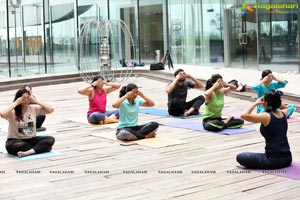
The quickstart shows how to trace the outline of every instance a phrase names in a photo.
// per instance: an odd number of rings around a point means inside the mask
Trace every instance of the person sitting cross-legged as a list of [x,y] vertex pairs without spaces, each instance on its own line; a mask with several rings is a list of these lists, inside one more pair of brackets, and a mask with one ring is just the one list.
[[111,105],[115,108],[119,108],[120,116],[116,134],[117,139],[123,141],[129,141],[142,139],[147,138],[152,138],[156,136],[156,132],[159,126],[158,122],[149,122],[142,125],[138,125],[138,119],[139,107],[142,106],[146,107],[150,107],[154,106],[154,102],[150,98],[144,94],[138,89],[137,85],[133,83],[129,83],[128,85],[123,87],[120,91],[119,99]]
[[[250,122],[261,123],[260,127],[260,131],[265,140],[265,153],[260,153],[246,152],[238,154],[236,158],[237,162],[247,168],[260,169],[278,169],[290,166],[292,162],[292,153],[291,155],[287,134],[288,127],[287,118],[289,111],[287,107],[283,109],[279,110],[279,109],[282,104],[281,100],[282,92],[277,90],[272,89],[265,92],[264,96],[256,100],[249,108],[245,110],[241,116],[243,119]],[[260,105],[264,108],[265,112],[259,113],[253,113],[253,111],[257,105]]]
[[219,74],[213,74],[211,78],[207,80],[205,91],[205,96],[206,100],[204,109],[203,114],[203,126],[205,130],[217,132],[227,128],[241,128],[244,123],[245,122],[241,119],[235,118],[231,116],[225,119],[222,118],[222,112],[224,105],[224,94],[226,94],[236,89],[236,86],[232,84],[229,84],[223,81],[222,76]]
[[117,110],[106,111],[107,98],[107,94],[117,90],[120,86],[120,84],[118,83],[110,82],[106,82],[102,76],[95,76],[92,81],[92,83],[79,89],[78,93],[82,95],[88,96],[89,102],[89,109],[87,113],[87,119],[89,123],[94,124],[101,124],[114,123],[118,122],[119,115],[119,111]]
[[[183,115],[186,116],[193,115],[197,115],[199,114],[199,110],[201,106],[205,101],[204,95],[200,95],[190,101],[186,101],[189,87],[190,88],[197,88],[199,89],[204,87],[202,83],[197,79],[191,75],[187,73],[182,69],[177,69],[174,74],[175,78],[172,82],[167,85],[166,91],[168,95],[168,112],[170,115],[177,116]],[[190,79],[192,80],[186,80],[188,79],[186,78]]]
[[8,133],[6,144],[6,149],[8,153],[20,157],[47,152],[51,151],[53,145],[55,141],[54,137],[50,136],[36,136],[36,117],[39,115],[43,115],[52,113],[55,109],[50,105],[31,96],[31,94],[23,87],[16,92],[14,100],[11,104],[1,110],[0,113],[1,117],[5,119],[9,122]]

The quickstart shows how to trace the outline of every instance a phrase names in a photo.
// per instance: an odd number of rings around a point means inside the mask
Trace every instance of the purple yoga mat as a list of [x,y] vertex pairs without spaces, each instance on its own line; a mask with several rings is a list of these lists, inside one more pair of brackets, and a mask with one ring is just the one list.
[[225,113],[224,116],[232,116],[236,118],[240,118],[242,113],[241,111],[237,111],[233,112]]
[[288,123],[299,122],[300,122],[300,117],[291,117],[287,119]]
[[[232,112],[224,114],[224,116],[232,116],[236,118],[240,118],[240,117],[242,113],[243,112],[237,111],[233,112]],[[288,123],[299,122],[300,122],[300,117],[291,117],[287,119]]]
[[164,109],[156,108],[141,108],[139,111],[140,113],[154,115],[159,116],[170,117],[186,119],[191,118],[199,118],[203,115],[200,114],[196,115],[182,116],[184,115],[180,116],[175,116],[169,115],[168,111]]
[[191,130],[195,130],[203,132],[207,132],[219,134],[228,135],[232,135],[242,133],[250,132],[255,131],[255,129],[245,128],[229,129],[225,129],[221,131],[217,132],[212,132],[208,131],[203,128],[202,122],[198,121],[183,120],[185,121],[179,120],[181,121],[176,121],[161,123],[161,125],[173,127],[178,128],[182,128]]
[[267,170],[255,169],[251,169],[245,168],[245,167],[240,165],[236,167],[243,169],[251,170],[264,173],[275,175],[292,179],[299,180],[300,180],[300,163],[295,163],[294,161],[291,165],[291,166],[285,168],[273,170]]

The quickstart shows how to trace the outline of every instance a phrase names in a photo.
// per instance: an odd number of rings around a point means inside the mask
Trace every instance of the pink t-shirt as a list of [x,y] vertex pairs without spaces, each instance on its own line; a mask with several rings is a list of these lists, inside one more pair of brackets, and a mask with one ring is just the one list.
[[94,95],[93,99],[89,100],[89,109],[87,114],[89,115],[94,112],[99,112],[103,113],[106,112],[106,105],[107,97],[106,93],[104,89],[102,89],[101,94],[94,88]]
[[8,138],[13,138],[24,139],[31,138],[36,136],[36,116],[39,115],[41,107],[37,105],[31,105],[33,104],[29,105],[26,112],[23,117],[23,119],[18,121],[16,119],[15,112],[13,109],[7,119],[9,123],[8,132]]

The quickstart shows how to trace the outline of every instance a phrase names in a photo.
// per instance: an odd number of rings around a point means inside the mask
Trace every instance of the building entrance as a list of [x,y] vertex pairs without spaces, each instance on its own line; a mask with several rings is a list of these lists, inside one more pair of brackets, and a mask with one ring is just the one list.
[[287,8],[267,9],[267,6],[275,6],[275,4],[255,3],[250,5],[244,4],[224,10],[224,48],[225,66],[229,67],[246,68],[251,68],[260,70],[269,69],[276,71],[286,72],[291,71],[295,73],[299,73],[300,66],[299,63],[299,32],[298,21],[299,11],[291,6]]
[[227,52],[225,50],[225,65],[229,67],[244,68],[257,68],[258,64],[259,57],[258,50],[257,45],[258,47],[257,34],[257,27],[256,16],[254,12],[252,13],[250,12],[246,14],[241,14],[241,8],[232,8],[228,9],[225,9],[224,14],[225,19],[224,34],[224,46]]

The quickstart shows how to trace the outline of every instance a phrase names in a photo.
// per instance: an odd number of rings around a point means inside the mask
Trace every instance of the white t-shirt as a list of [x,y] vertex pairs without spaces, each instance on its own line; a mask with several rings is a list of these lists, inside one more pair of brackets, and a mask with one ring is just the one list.
[[24,139],[31,138],[36,136],[36,116],[39,115],[41,108],[39,105],[29,105],[25,114],[24,115],[22,120],[18,121],[16,119],[15,112],[13,109],[7,119],[9,123],[8,132],[8,138],[13,138]]

